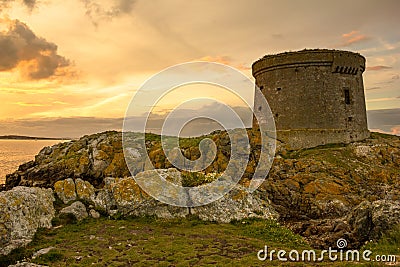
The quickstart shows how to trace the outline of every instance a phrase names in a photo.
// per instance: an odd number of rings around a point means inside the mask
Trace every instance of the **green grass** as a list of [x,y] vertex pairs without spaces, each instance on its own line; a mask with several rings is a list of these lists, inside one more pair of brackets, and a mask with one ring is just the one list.
[[367,249],[373,251],[375,255],[376,254],[385,255],[391,254],[392,255],[400,255],[400,225],[398,225],[390,231],[387,232],[377,241],[370,242],[363,247],[363,249]]
[[[50,230],[42,229],[37,232],[33,241],[25,248],[15,250],[10,256],[0,258],[0,266],[5,266],[25,257],[30,258],[33,253],[43,248],[54,247],[49,253],[32,260],[33,263],[51,266],[194,266],[263,266],[267,265],[280,266],[304,266],[305,263],[271,261],[261,262],[257,259],[257,252],[267,245],[270,249],[301,250],[311,248],[300,236],[294,234],[286,228],[273,221],[267,221],[251,219],[225,224],[220,224],[201,221],[195,218],[166,220],[152,218],[148,217],[119,220],[111,220],[103,217],[97,220],[89,219],[79,223],[69,224]],[[358,266],[361,264],[349,263],[333,263],[327,260],[316,265],[323,266]],[[386,254],[393,250],[378,243],[368,245],[373,246],[374,252],[382,250]],[[391,244],[398,241],[398,234],[386,236],[385,244]]]

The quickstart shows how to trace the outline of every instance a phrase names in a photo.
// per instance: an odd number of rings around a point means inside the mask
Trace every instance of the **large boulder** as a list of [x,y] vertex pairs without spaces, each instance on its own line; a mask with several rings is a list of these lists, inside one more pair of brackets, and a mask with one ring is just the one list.
[[381,237],[382,233],[400,224],[400,204],[398,201],[384,200],[379,200],[373,202],[365,201],[359,204],[348,216],[348,220],[352,228],[353,238],[361,242],[371,240],[371,239],[375,240]]
[[54,184],[54,191],[61,200],[66,204],[72,201],[76,200],[77,197],[75,184],[73,180],[74,179],[69,178],[64,180],[58,181]]
[[82,180],[82,179],[79,178],[75,180],[75,183],[77,198],[88,202],[94,202],[96,196],[95,194],[95,190],[94,186],[87,181]]
[[76,201],[69,206],[64,208],[60,211],[60,215],[67,214],[69,214],[75,217],[76,219],[76,220],[80,221],[88,217],[88,213],[85,206],[82,202],[78,201]]
[[64,204],[67,204],[78,199],[86,202],[93,203],[95,202],[96,195],[94,186],[87,181],[85,181],[79,178],[74,181],[72,178],[58,181],[54,184],[54,191],[57,196],[62,200]]
[[[118,212],[123,216],[155,216],[161,218],[171,218],[184,217],[190,214],[194,214],[203,220],[221,222],[228,222],[254,217],[268,219],[277,219],[279,216],[271,206],[268,201],[260,199],[257,195],[249,193],[246,188],[240,185],[236,185],[231,191],[218,200],[205,206],[190,208],[173,206],[162,203],[150,196],[140,188],[133,177],[128,178],[106,178],[104,182],[105,186],[98,192],[95,202],[96,207],[112,215]],[[165,169],[159,170],[145,171],[137,175],[139,179],[145,179],[159,173],[164,178],[176,184],[181,184],[180,174],[174,169]],[[187,196],[188,202],[191,196]]]
[[0,255],[6,255],[14,249],[28,244],[32,239],[38,228],[51,228],[51,222],[55,215],[55,210],[53,206],[54,197],[52,189],[33,188],[23,187],[19,186],[12,189],[12,190],[0,192]]
[[272,208],[268,201],[262,200],[255,195],[248,192],[245,187],[237,184],[234,188],[218,200],[206,205],[192,208],[191,213],[198,216],[201,219],[207,221],[214,221],[224,223],[228,223],[235,220],[240,220],[248,218],[254,218],[271,219],[275,220],[279,218],[279,214]]
[[[175,207],[160,202],[150,196],[144,191],[140,187],[132,177],[124,178],[112,178],[110,177],[105,179],[105,187],[98,192],[95,202],[97,208],[105,211],[111,215],[115,214],[117,212],[124,216],[155,216],[161,218],[169,218],[184,217],[189,213],[187,208]],[[172,182],[181,182],[176,172],[171,169],[169,170],[159,170],[145,171],[137,175],[144,178],[157,174],[160,174],[170,178]],[[171,176],[168,175],[170,172]]]

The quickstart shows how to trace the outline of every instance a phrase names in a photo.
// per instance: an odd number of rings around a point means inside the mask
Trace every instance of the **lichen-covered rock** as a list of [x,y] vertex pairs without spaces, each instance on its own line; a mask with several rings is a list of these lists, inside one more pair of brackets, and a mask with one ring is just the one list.
[[71,214],[79,221],[80,221],[88,217],[88,214],[85,206],[82,202],[78,201],[76,201],[69,206],[64,208],[60,211],[60,214]]
[[383,232],[391,228],[396,225],[400,224],[400,201],[383,200],[379,200],[372,202],[372,221],[373,227],[371,235],[372,238],[375,239],[379,238]]
[[30,242],[38,228],[51,228],[51,222],[55,215],[55,210],[53,206],[54,197],[52,189],[20,187],[19,186],[12,189],[12,190],[0,192],[0,255],[7,255],[11,250],[25,245]]
[[[133,178],[129,177],[130,178],[106,178],[104,182],[105,186],[98,193],[95,201],[96,207],[105,210],[108,214],[112,215],[117,212],[125,216],[156,216],[160,218],[170,218],[183,217],[188,214],[188,209],[186,208],[175,207],[159,202],[142,190]],[[166,177],[170,174],[177,175],[175,170],[156,170],[152,171],[146,171],[142,173],[151,173],[155,174],[160,173]],[[176,177],[172,180],[177,181]]]
[[353,229],[352,233],[355,239],[361,242],[366,241],[372,239],[376,240],[381,236],[384,231],[390,229],[396,225],[400,224],[400,204],[398,201],[384,200],[379,200],[371,203],[369,201],[365,201],[361,203],[348,215],[348,220]]
[[[338,220],[344,223],[343,218],[364,201],[372,203],[379,200],[400,202],[400,179],[398,171],[400,167],[400,137],[371,132],[371,137],[363,141],[347,144],[334,144],[295,151],[286,150],[284,143],[277,142],[277,153],[270,171],[264,183],[258,191],[257,196],[266,201],[270,200],[273,207],[280,215],[280,219],[286,223],[298,222],[298,233],[305,234],[310,243],[321,244],[321,248],[327,247],[334,234],[329,235],[331,227]],[[121,133],[115,132],[106,132],[83,137],[78,140],[43,149],[36,157],[34,161],[21,165],[15,173],[7,176],[7,190],[17,185],[31,185],[53,186],[56,181],[72,177],[87,181],[100,190],[96,195],[96,208],[103,209],[109,213],[118,213],[118,205],[109,185],[117,183],[115,179],[107,185],[105,177],[127,177],[131,176],[126,166],[122,152]],[[216,131],[207,136],[215,142],[217,149],[215,160],[205,169],[205,173],[223,173],[229,161],[231,150],[229,137],[226,131]],[[159,136],[150,135],[146,143],[149,158],[157,169],[165,169],[173,167],[164,154]],[[241,181],[243,185],[249,184],[260,154],[261,142],[259,131],[248,130],[251,148],[249,162]],[[146,177],[147,173],[139,174],[148,168],[148,162],[144,162],[137,145],[140,138],[133,133],[130,137],[130,145],[127,151],[130,157],[135,158],[133,169],[135,177]],[[198,146],[201,138],[181,139],[180,148],[186,158],[193,160],[200,158]],[[129,207],[121,202],[119,206],[128,211]],[[140,202],[145,204],[145,198],[141,195]],[[124,194],[116,192],[118,200]],[[328,242],[322,245],[321,240]],[[134,185],[131,190],[135,191]]]
[[69,178],[64,180],[58,181],[54,184],[54,191],[61,200],[66,204],[72,201],[76,200],[77,196],[76,191],[76,187],[74,182],[73,179]]
[[191,213],[198,216],[202,220],[219,222],[224,223],[228,223],[234,220],[240,220],[248,218],[254,218],[271,219],[275,220],[279,218],[279,214],[274,210],[268,202],[259,198],[255,195],[249,193],[244,186],[236,185],[233,189],[218,200],[209,204],[202,206],[192,208]]
[[96,219],[100,218],[100,213],[93,209],[90,209],[89,214],[92,218]]
[[[239,220],[252,217],[268,219],[277,219],[279,216],[266,200],[261,200],[257,195],[248,193],[245,187],[237,185],[228,193],[220,199],[205,206],[192,208],[180,207],[173,206],[162,203],[150,196],[140,188],[134,178],[106,178],[104,182],[104,188],[99,191],[96,197],[95,203],[97,208],[105,210],[110,215],[114,215],[118,213],[123,216],[155,216],[161,218],[174,218],[185,217],[191,213],[197,215],[202,220],[222,222],[229,222],[233,220]],[[176,169],[145,171],[138,174],[139,178],[145,180],[153,175],[161,174],[164,179],[168,180],[170,179],[176,183],[180,184],[180,174]],[[189,194],[186,198],[190,198]]]
[[115,178],[110,177],[106,177],[104,180],[104,187],[100,190],[98,192],[95,199],[95,206],[99,209],[103,210],[108,213],[109,213],[110,210],[115,210],[116,206],[116,203],[113,197],[112,190],[111,191],[112,186],[115,182]]
[[[22,165],[12,174],[7,175],[6,182],[6,190],[18,185],[28,186],[53,187],[58,180],[64,180],[70,178],[80,178],[88,181],[96,187],[100,187],[103,180],[106,176],[121,177],[131,176],[125,162],[122,146],[122,135],[120,132],[110,131],[92,135],[88,135],[74,141],[65,142],[48,147],[42,149],[33,161]],[[143,171],[143,165],[138,163],[138,170]],[[136,141],[136,135],[132,134],[132,142]]]
[[48,253],[55,248],[53,247],[46,247],[48,248],[44,248],[37,251],[32,255],[32,259],[38,258],[39,257]]
[[96,197],[95,193],[95,189],[93,185],[92,185],[87,181],[82,180],[82,179],[79,178],[75,180],[76,193],[78,198],[79,199],[94,203]]

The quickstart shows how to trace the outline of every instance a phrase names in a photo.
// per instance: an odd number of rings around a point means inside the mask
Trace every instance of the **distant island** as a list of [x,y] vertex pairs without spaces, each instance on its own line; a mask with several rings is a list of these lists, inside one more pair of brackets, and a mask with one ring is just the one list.
[[27,136],[13,135],[3,135],[5,136],[0,136],[0,140],[6,139],[11,140],[72,140],[75,138],[60,138],[42,137]]

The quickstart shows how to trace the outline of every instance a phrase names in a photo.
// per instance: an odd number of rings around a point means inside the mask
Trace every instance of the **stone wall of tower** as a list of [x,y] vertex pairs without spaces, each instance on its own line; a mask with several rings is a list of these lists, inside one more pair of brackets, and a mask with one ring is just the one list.
[[[359,54],[345,51],[331,50],[304,50],[297,52],[289,52],[276,55],[269,55],[255,62],[252,67],[256,83],[266,98],[274,115],[278,140],[282,141],[291,149],[307,148],[330,143],[347,143],[367,138],[369,134],[367,123],[364,91],[362,74],[365,68],[365,58]],[[258,108],[256,98],[254,108]]]

